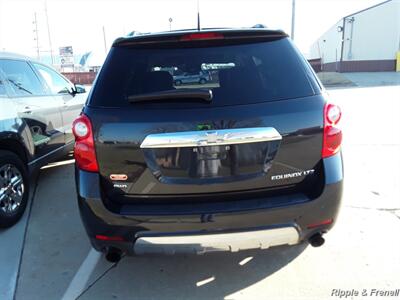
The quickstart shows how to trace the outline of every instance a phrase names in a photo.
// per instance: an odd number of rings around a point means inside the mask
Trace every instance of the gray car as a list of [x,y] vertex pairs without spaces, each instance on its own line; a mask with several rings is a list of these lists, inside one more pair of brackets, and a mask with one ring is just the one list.
[[30,175],[41,166],[71,150],[75,139],[71,130],[73,121],[79,114],[86,99],[85,89],[81,86],[76,86],[54,69],[38,61],[16,54],[0,52],[0,227],[8,227],[17,222],[24,212],[27,202],[29,190],[29,181]]
[[211,77],[207,72],[201,71],[200,72],[192,73],[186,72],[180,75],[177,75],[173,76],[174,84],[178,86],[178,85],[185,84],[204,84],[210,81],[211,81]]

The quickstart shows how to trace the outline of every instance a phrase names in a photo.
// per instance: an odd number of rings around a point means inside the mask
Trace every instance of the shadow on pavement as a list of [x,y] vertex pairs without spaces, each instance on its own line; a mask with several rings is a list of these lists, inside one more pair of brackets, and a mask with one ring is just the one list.
[[59,164],[60,167],[45,168],[40,170],[35,196],[33,200],[29,222],[27,229],[24,249],[20,269],[15,299],[60,299],[90,249],[89,243],[80,219],[74,185],[74,168],[72,163],[61,164],[72,159],[69,155],[47,166]]
[[[89,281],[90,286],[78,299],[228,299],[230,295],[251,286],[275,273],[289,264],[306,249],[307,244],[277,247],[265,250],[252,250],[235,253],[212,253],[201,256],[189,255],[124,257],[114,268],[102,257],[98,263]],[[57,299],[61,298],[90,250],[90,246],[79,217],[74,187],[74,170],[71,156],[67,156],[54,163],[49,165],[41,170],[36,196],[33,204],[16,295],[16,299]]]
[[[287,246],[278,247],[265,250],[251,250],[234,253],[213,253],[202,256],[188,255],[164,256],[148,256],[124,257],[117,266],[113,268],[82,295],[79,299],[229,299],[229,295],[251,286],[282,269],[302,253],[308,245],[305,243],[291,247]],[[108,263],[103,259],[98,263],[98,269]]]

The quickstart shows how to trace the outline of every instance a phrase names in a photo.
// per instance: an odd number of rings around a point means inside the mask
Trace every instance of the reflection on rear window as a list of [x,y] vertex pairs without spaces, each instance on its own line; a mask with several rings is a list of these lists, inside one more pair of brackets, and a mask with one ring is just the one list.
[[[185,66],[155,67],[152,68],[152,72],[168,72],[172,77],[173,84],[173,88],[200,88],[198,87],[207,88],[215,88],[220,87],[219,82],[219,76],[220,70],[234,68],[236,64],[232,63],[202,63],[199,70],[197,67],[189,70],[185,70]],[[155,74],[150,74],[150,76],[157,76],[159,77],[163,75]],[[172,79],[168,76],[165,76],[169,82]]]
[[[211,89],[213,93],[212,106],[253,103],[308,96],[313,95],[313,90],[309,82],[302,63],[297,53],[286,39],[267,42],[213,47],[192,48],[152,49],[113,48],[108,59],[100,74],[92,96],[90,104],[96,106],[125,106],[132,105],[126,100],[129,96],[184,88],[186,89],[197,88]],[[180,99],[175,102],[185,102]]]

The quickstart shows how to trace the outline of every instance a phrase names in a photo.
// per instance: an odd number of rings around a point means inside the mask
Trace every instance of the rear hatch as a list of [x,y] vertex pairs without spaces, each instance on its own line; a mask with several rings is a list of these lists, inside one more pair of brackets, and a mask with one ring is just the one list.
[[[186,201],[193,198],[200,200],[226,199],[228,195],[262,192],[302,191],[315,186],[320,173],[324,100],[321,95],[312,71],[282,32],[262,31],[203,34],[177,34],[150,38],[146,37],[116,41],[98,77],[85,112],[91,120],[93,125],[96,151],[103,191],[112,199],[118,201]],[[199,80],[204,77],[192,74],[207,74],[207,80]],[[182,74],[189,74],[190,78],[182,81]]]

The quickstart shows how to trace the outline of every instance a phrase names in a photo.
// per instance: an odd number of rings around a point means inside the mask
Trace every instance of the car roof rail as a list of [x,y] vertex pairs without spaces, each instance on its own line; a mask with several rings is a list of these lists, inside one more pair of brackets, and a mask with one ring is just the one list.
[[127,37],[131,37],[138,36],[148,34],[150,33],[145,33],[138,31],[134,31],[136,30],[132,31],[125,36]]
[[260,23],[254,25],[250,28],[269,28],[265,25]]

